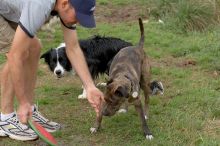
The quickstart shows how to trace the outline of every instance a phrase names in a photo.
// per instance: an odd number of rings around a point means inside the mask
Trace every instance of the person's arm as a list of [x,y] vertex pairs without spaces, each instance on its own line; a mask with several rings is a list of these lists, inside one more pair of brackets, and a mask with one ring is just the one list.
[[71,30],[66,28],[67,27],[63,27],[64,35],[64,40],[66,44],[66,52],[69,59],[71,63],[74,67],[75,68],[77,73],[82,81],[85,88],[87,88],[92,85],[94,85],[93,81],[91,77],[88,69],[87,64],[85,60],[83,52],[82,52],[78,42],[77,34],[75,30]]
[[89,72],[87,64],[85,60],[84,55],[79,45],[77,35],[76,30],[72,30],[67,28],[62,25],[62,27],[64,34],[64,40],[66,44],[66,52],[69,59],[72,65],[75,69],[81,80],[87,92],[87,97],[90,103],[95,109],[96,113],[100,112],[99,111],[99,108],[101,104],[101,100],[104,98],[102,92],[101,92],[96,88]]
[[26,123],[27,121],[28,116],[30,116],[31,112],[30,110],[31,108],[29,101],[31,91],[27,91],[26,88],[26,83],[27,81],[25,77],[27,69],[25,65],[25,61],[27,61],[29,51],[28,50],[31,46],[34,40],[35,42],[37,38],[31,38],[22,30],[20,26],[19,25],[15,33],[15,34],[10,51],[7,55],[7,59],[9,68],[9,71],[12,82],[15,92],[16,97],[18,100],[19,104],[19,108],[18,112],[19,118],[22,123]]

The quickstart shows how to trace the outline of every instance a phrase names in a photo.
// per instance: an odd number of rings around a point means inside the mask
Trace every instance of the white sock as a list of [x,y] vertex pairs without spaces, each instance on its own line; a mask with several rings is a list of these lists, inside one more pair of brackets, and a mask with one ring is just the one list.
[[0,117],[2,121],[4,121],[14,116],[14,114],[17,114],[15,112],[11,112],[13,113],[5,114],[1,113],[1,116]]

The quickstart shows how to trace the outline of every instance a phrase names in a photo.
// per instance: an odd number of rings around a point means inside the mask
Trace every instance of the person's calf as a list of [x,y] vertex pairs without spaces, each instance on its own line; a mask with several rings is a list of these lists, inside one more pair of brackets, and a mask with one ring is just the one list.
[[3,69],[2,68],[1,79],[1,112],[5,114],[12,113],[14,110],[13,106],[14,104],[14,95],[15,95],[13,86],[9,72],[8,64],[6,61],[6,63]]
[[35,38],[33,38],[35,39],[31,42],[32,46],[29,51],[30,51],[28,60],[27,64],[28,63],[26,74],[27,79],[26,86],[27,84],[27,89],[30,95],[29,94],[29,98],[30,96],[29,101],[32,105],[33,103],[34,93],[35,83],[36,85],[37,73],[38,65],[40,56],[41,44],[39,39]]

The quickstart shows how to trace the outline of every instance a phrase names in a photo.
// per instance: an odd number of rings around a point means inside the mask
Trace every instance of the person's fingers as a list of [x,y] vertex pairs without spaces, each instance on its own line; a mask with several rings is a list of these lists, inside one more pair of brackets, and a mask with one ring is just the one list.
[[100,112],[102,104],[102,100],[103,99],[99,98],[97,108],[97,114]]
[[99,89],[97,93],[96,92],[96,97],[101,98],[103,101],[104,99],[104,95]]
[[97,111],[99,107],[98,106],[97,104],[93,104],[95,105],[93,106],[95,109]]
[[105,101],[104,100],[104,94],[102,92],[100,96],[101,100]]
[[102,101],[104,101],[104,97],[100,97],[99,100],[99,105],[101,106]]
[[28,119],[31,119],[32,117],[32,109],[30,109],[28,115]]
[[95,109],[96,114],[100,113],[99,112],[98,108],[95,108]]
[[95,103],[93,104],[92,105],[92,106],[97,114],[99,111],[99,104]]
[[99,111],[96,112],[96,117],[99,117],[100,115]]
[[17,111],[18,117],[20,122],[24,124],[27,124],[28,119],[32,117],[32,109],[30,104],[28,103],[20,105],[19,104],[18,113]]
[[91,94],[88,94],[88,99],[91,105],[94,109],[97,115],[99,114],[101,105],[102,103],[103,100],[104,102],[104,95],[101,91],[97,90]]
[[95,96],[91,98],[90,103],[92,104],[96,104],[96,106],[99,102],[99,98],[96,97],[98,96]]
[[95,107],[96,116],[99,116],[100,114],[100,106],[96,108]]
[[27,114],[19,114],[18,116],[20,121],[22,124],[26,124],[27,122],[28,117]]

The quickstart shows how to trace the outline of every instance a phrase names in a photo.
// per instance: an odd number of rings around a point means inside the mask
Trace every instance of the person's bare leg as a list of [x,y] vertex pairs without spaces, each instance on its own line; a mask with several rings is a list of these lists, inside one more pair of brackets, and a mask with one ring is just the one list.
[[[15,94],[13,86],[9,72],[8,63],[6,63],[2,71],[1,80],[1,112],[4,114],[12,113],[14,110],[13,106],[14,104],[14,98]],[[35,86],[37,73],[38,63],[40,55],[40,44],[38,40],[36,38],[35,42],[33,39],[33,43],[35,43],[34,47],[32,48],[30,48],[29,58],[26,65],[25,66],[27,75],[26,73],[27,81],[27,89],[25,90],[31,91],[29,97],[32,97],[30,98],[29,98],[31,103],[33,104],[34,88]]]
[[8,114],[13,112],[14,110],[13,106],[14,104],[14,96],[15,94],[12,82],[10,76],[9,71],[8,64],[7,61],[2,71],[1,76],[1,112],[4,114]]
[[[32,48],[29,49],[29,55],[27,67],[29,71],[28,71],[26,75],[28,82],[26,82],[27,88],[26,86],[26,90],[27,90],[31,91],[29,97],[29,101],[33,107],[34,99],[34,90],[36,82],[37,74],[38,64],[40,56],[40,53],[41,45],[40,41],[36,38],[35,40],[32,40]],[[54,132],[60,129],[60,124],[59,124],[55,122],[50,121],[46,118],[37,110],[38,111],[33,112],[32,110],[32,117],[34,121],[42,125],[48,132]],[[43,119],[45,120],[42,120]]]
[[[14,110],[14,106],[13,108],[15,94],[8,66],[8,63],[6,63],[2,71],[1,80],[1,112],[4,114],[8,114],[13,112]],[[26,72],[25,72],[26,74],[27,80],[26,86],[27,84],[26,91],[29,91],[29,98],[28,98],[33,105],[33,99],[34,91],[33,93],[35,83],[36,81],[36,73],[39,55],[38,55],[40,51],[39,50],[41,49],[37,48],[32,48],[32,52],[31,50],[30,53],[29,57],[27,61],[24,65]]]
[[[13,105],[14,107],[14,96],[15,94],[12,83],[9,73],[9,66],[7,61],[6,63],[2,69],[1,72],[1,112],[4,114],[8,114],[13,112],[14,110]],[[15,30],[15,28],[11,28],[13,27],[1,16],[0,17],[0,53],[2,54],[7,52],[11,46],[13,38],[14,38]]]
[[27,73],[26,78],[27,76],[27,90],[31,91],[30,94],[31,99],[30,97],[29,100],[30,98],[30,103],[34,104],[34,90],[36,82],[37,76],[37,72],[38,66],[40,55],[41,44],[39,40],[36,38],[34,38],[32,42],[33,43],[32,45],[33,47],[29,49],[29,56],[27,64],[28,71],[25,73]]
[[[33,39],[33,48],[30,48],[29,51],[29,56],[27,61],[24,65],[25,67],[27,80],[27,84],[26,90],[29,91],[30,102],[33,104],[34,88],[35,86],[37,73],[38,63],[40,55],[40,50],[41,46],[39,41],[37,40],[39,39]],[[6,63],[2,71],[1,80],[1,112],[4,114],[8,114],[13,112],[14,110],[14,98],[15,94],[9,71],[8,64],[9,63]]]

